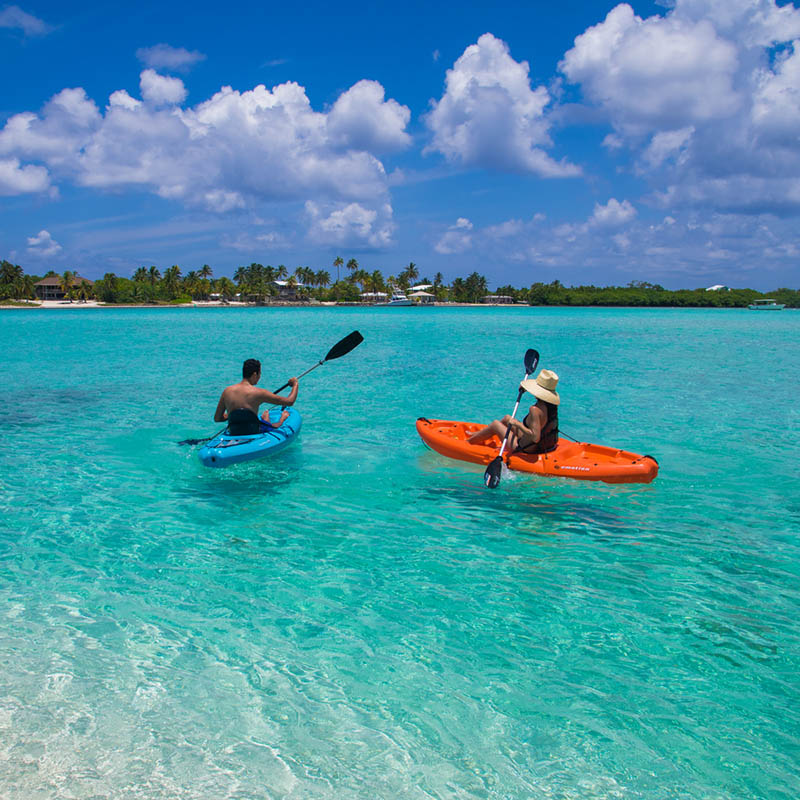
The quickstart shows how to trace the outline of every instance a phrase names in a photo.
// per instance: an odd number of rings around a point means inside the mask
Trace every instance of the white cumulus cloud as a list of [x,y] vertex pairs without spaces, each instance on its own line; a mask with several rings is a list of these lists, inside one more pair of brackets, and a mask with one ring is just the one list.
[[391,207],[388,203],[376,209],[365,207],[357,202],[332,208],[310,201],[305,203],[305,209],[310,221],[308,237],[314,244],[359,247],[365,246],[378,249],[383,249],[391,244],[394,227]]
[[402,149],[410,145],[411,139],[405,130],[410,118],[410,110],[393,100],[386,100],[383,86],[375,81],[361,80],[338,98],[327,116],[327,127],[332,140],[342,146],[375,153]]
[[432,140],[425,152],[438,151],[451,161],[468,166],[534,174],[546,177],[576,176],[581,170],[566,161],[555,161],[543,149],[552,145],[545,109],[551,99],[545,87],[531,88],[528,62],[516,62],[511,56],[507,44],[488,33],[481,36],[476,44],[470,45],[447,73],[445,93],[426,117],[426,123],[432,134]]
[[440,238],[434,246],[435,251],[441,254],[447,255],[465,252],[472,246],[472,235],[473,225],[471,221],[466,218],[458,218],[455,224],[448,229]]
[[146,69],[140,75],[140,86],[143,99],[155,105],[176,105],[182,103],[187,94],[184,84],[180,79],[161,75],[152,69]]
[[0,194],[5,196],[46,191],[50,186],[49,174],[46,168],[34,165],[21,166],[19,159],[0,159]]
[[4,164],[4,193],[43,190],[62,181],[99,189],[138,187],[160,196],[221,213],[271,201],[311,201],[327,211],[312,216],[314,237],[366,242],[369,247],[389,242],[393,228],[388,198],[389,182],[379,153],[406,146],[410,140],[405,130],[410,114],[407,108],[386,97],[380,84],[363,80],[344,93],[327,112],[313,110],[303,87],[290,81],[268,90],[263,84],[242,93],[227,86],[196,106],[183,106],[187,91],[181,80],[146,69],[140,75],[141,99],[122,89],[113,92],[102,112],[81,88],[61,90],[38,113],[26,112],[12,116],[0,131],[0,157]]
[[589,225],[600,228],[609,228],[621,226],[630,221],[636,216],[636,211],[632,204],[627,200],[623,200],[621,203],[614,198],[610,198],[606,205],[595,204],[593,213],[588,222]]
[[47,257],[55,255],[62,250],[61,245],[53,239],[51,235],[47,230],[43,229],[37,235],[26,238],[28,246],[27,250],[30,255]]
[[571,82],[580,84],[587,98],[601,104],[612,116],[615,126],[627,134],[646,133],[652,129],[675,129],[696,122],[731,114],[739,107],[740,98],[732,83],[738,62],[736,47],[718,34],[710,21],[703,19],[696,22],[672,13],[665,17],[639,18],[628,4],[622,4],[610,11],[605,20],[576,38],[574,47],[566,53],[560,67]]
[[637,156],[637,169],[654,182],[654,199],[666,206],[691,206],[746,213],[800,213],[800,23],[800,11],[791,4],[778,6],[775,0],[676,0],[665,14],[640,19],[627,4],[619,4],[600,22],[576,38],[574,46],[565,55],[559,67],[569,81],[579,84],[586,100],[602,110],[613,129],[604,142],[612,151],[627,147]]

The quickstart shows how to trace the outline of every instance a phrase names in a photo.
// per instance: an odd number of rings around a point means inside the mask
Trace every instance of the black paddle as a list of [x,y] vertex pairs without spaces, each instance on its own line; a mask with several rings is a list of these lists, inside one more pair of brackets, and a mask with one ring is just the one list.
[[[489,488],[496,489],[500,482],[503,462],[503,455],[509,435],[511,431],[511,425],[509,424],[502,442],[501,448],[499,454],[489,464],[486,469],[484,476],[485,485]],[[534,349],[530,349],[526,351],[524,358],[525,370],[525,381],[535,371],[539,358],[539,353]],[[520,387],[512,415],[512,419],[515,418],[520,402],[525,390]]]
[[[342,357],[351,351],[363,341],[363,336],[357,331],[353,331],[333,346],[322,360],[301,374],[298,379],[306,375],[314,369],[328,361]],[[194,445],[209,441],[217,436],[226,430],[227,426],[210,437],[183,440],[177,444],[181,445]],[[288,382],[274,392],[276,395],[289,386]]]

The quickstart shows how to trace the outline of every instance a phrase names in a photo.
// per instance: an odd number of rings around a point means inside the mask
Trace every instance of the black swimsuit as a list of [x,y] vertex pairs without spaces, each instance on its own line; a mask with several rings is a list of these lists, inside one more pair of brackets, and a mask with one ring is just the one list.
[[228,431],[230,435],[236,436],[253,435],[262,432],[262,422],[256,413],[250,409],[244,408],[240,408],[229,413],[228,420]]
[[[539,441],[524,445],[519,443],[515,452],[528,454],[547,453],[555,450],[558,445],[558,408],[553,404],[544,402],[547,412],[547,422],[541,430]],[[531,427],[528,421],[529,413],[522,422],[524,426],[530,428]],[[521,439],[525,439],[524,435]]]

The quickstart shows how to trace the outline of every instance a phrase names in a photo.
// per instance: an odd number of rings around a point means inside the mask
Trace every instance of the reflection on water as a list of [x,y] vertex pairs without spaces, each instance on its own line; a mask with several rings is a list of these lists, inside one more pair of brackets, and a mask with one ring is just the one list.
[[[796,690],[800,566],[793,450],[783,427],[794,401],[800,366],[783,355],[796,349],[800,314],[774,320],[765,334],[752,314],[570,309],[370,310],[220,310],[207,313],[164,310],[27,316],[19,329],[0,314],[0,334],[13,345],[0,365],[0,387],[17,402],[1,404],[0,499],[0,649],[4,653],[0,716],[2,778],[12,797],[124,797],[135,784],[150,798],[267,797],[626,797],[656,800],[666,797],[793,798],[797,767],[787,754],[800,735]],[[495,491],[483,486],[484,467],[449,461],[425,449],[413,427],[417,415],[480,420],[513,399],[525,346],[535,346],[563,378],[563,425],[590,438],[660,455],[661,472],[654,484],[625,486],[508,473]],[[264,351],[264,328],[268,321],[281,358],[263,363],[275,386],[320,359],[326,344],[359,327],[366,343],[300,382],[303,439],[271,459],[210,471],[180,440],[217,431],[211,420],[221,387],[236,379],[241,363],[231,341],[248,356]],[[729,391],[741,386],[737,365],[743,335],[760,358],[771,414],[763,414],[763,398]],[[31,353],[44,351],[59,345],[60,371],[44,380],[30,374]],[[690,416],[667,389],[689,385],[696,392]],[[120,365],[124,356],[120,383],[108,379],[103,365]],[[741,418],[759,419],[752,436],[740,435]],[[547,324],[547,341],[530,341],[530,331]]]

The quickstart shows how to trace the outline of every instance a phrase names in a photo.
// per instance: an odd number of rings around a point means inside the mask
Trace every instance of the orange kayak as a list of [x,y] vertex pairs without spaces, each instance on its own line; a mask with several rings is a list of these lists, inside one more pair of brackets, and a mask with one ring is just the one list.
[[[611,447],[585,443],[572,442],[560,437],[556,450],[545,454],[519,454],[503,455],[508,469],[536,474],[612,483],[650,483],[658,473],[658,462],[651,456],[638,454]],[[466,438],[484,426],[480,424],[419,418],[416,423],[417,431],[424,442],[439,454],[458,460],[487,465],[498,455],[501,445],[500,438],[494,437],[480,444],[470,444]]]

